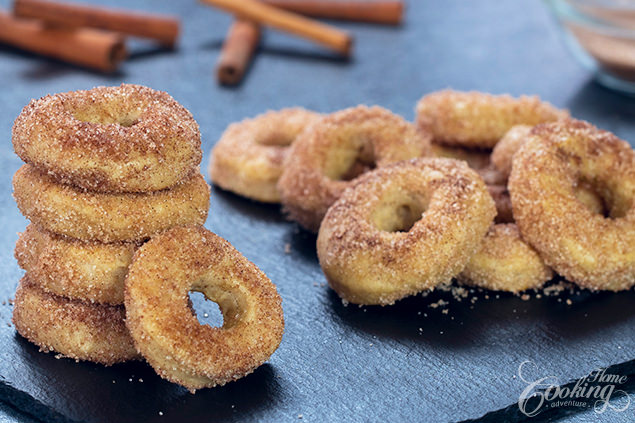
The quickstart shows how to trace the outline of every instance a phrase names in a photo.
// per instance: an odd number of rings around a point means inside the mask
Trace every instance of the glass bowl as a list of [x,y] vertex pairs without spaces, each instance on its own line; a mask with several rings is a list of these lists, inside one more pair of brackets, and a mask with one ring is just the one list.
[[567,42],[573,53],[583,65],[594,71],[599,82],[611,88],[635,94],[635,0],[545,0],[556,17],[561,26]]

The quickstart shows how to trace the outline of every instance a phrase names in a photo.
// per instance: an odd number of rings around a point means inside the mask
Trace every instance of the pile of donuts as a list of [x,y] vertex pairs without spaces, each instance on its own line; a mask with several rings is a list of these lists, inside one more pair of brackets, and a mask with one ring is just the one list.
[[300,108],[270,112],[229,126],[213,149],[210,167],[211,180],[219,187],[261,202],[281,203],[288,216],[309,231],[317,232],[317,250],[320,264],[329,284],[345,302],[383,306],[452,281],[488,289],[515,293],[538,288],[558,275],[586,289],[620,291],[635,286],[635,153],[628,143],[537,98],[445,90],[424,96],[416,106],[416,123],[411,123],[383,108],[359,106],[322,116]]
[[[15,257],[26,272],[17,289],[14,302],[13,322],[19,334],[46,351],[55,351],[61,356],[108,365],[143,358],[163,377],[193,391],[199,388],[219,385],[246,375],[268,359],[280,343],[284,326],[280,297],[270,280],[226,241],[202,227],[208,215],[210,189],[199,169],[202,154],[199,128],[191,113],[167,94],[134,84],[49,95],[27,105],[14,123],[12,139],[16,154],[27,163],[13,177],[14,197],[22,214],[32,222],[16,243]],[[223,328],[199,324],[187,294],[197,290],[219,305],[224,316]]]

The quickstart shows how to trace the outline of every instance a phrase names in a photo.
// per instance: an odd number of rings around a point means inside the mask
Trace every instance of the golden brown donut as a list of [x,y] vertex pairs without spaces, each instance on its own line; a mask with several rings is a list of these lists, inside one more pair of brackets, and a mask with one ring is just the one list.
[[224,189],[254,200],[271,203],[280,203],[280,196],[276,185],[283,169],[283,162],[287,155],[290,146],[303,129],[320,119],[320,114],[301,108],[291,108],[277,111],[271,111],[251,119],[247,119],[229,126],[213,149],[209,169],[210,177],[214,183]]
[[475,148],[493,148],[499,140],[512,126],[520,124],[534,125],[544,122],[548,122],[568,117],[568,112],[560,110],[545,102],[540,101],[537,97],[522,96],[517,99],[507,95],[494,95],[477,92],[463,92],[448,90],[443,90],[426,95],[418,103],[416,107],[416,122],[418,127],[431,133],[435,142],[448,145]]
[[400,117],[383,108],[377,107],[357,106],[328,115],[300,135],[292,146],[278,185],[284,207],[290,218],[295,220],[308,230],[317,231],[323,217],[330,206],[350,184],[352,180],[370,169],[406,159],[428,155],[430,140],[428,136]]
[[43,352],[55,351],[66,357],[109,365],[140,358],[124,322],[125,312],[123,306],[115,306],[85,303],[47,293],[30,281],[28,275],[21,280],[15,295],[13,315],[13,322],[19,334],[38,346]]
[[168,190],[146,193],[135,193],[113,194],[88,192],[66,185],[59,184],[52,178],[29,165],[25,165],[16,172],[13,179],[14,197],[22,214],[43,229],[73,238],[105,242],[132,241],[144,240],[157,233],[174,226],[193,223],[202,224],[206,219],[209,206],[210,189],[201,174],[195,174],[188,180]]
[[[537,250],[547,265],[569,280],[589,289],[619,291],[635,286],[635,153],[629,145],[609,132],[601,130],[586,122],[571,119],[537,126],[531,131],[531,139],[515,154],[509,184],[514,216],[523,238]],[[608,211],[607,216],[595,213],[578,199],[575,190],[580,183],[588,184],[600,195]]]
[[[125,287],[126,322],[139,351],[161,377],[181,385],[193,392],[197,389],[221,385],[249,374],[268,359],[277,348],[283,335],[284,323],[280,298],[275,287],[264,273],[232,247],[228,242],[202,227],[189,226],[171,229],[153,238],[137,250],[127,277]],[[224,320],[222,328],[199,324],[189,304],[188,291],[202,292],[208,299],[217,303],[222,311]]]
[[460,272],[480,245],[496,213],[494,204],[481,178],[462,160],[421,158],[392,164],[361,176],[329,209],[319,231],[317,249],[320,264],[330,285],[343,300],[356,304],[389,305],[400,299],[449,281]]
[[512,159],[514,154],[525,142],[529,136],[533,126],[527,125],[515,125],[503,136],[493,149],[491,156],[491,162],[499,172],[504,175],[505,179],[508,179],[512,166]]
[[497,224],[492,226],[483,240],[479,250],[472,256],[463,270],[457,277],[459,281],[465,284],[477,286],[490,290],[505,291],[515,293],[542,286],[545,282],[553,278],[553,271],[545,265],[543,261],[535,250],[522,240],[515,224]]
[[49,293],[84,301],[115,305],[123,304],[124,280],[135,249],[141,244],[133,242],[106,243],[76,240],[42,230],[31,223],[20,236],[16,245],[15,256],[20,267],[27,271],[30,281]]
[[141,192],[162,190],[171,187],[193,175],[197,170],[202,156],[199,129],[191,114],[168,94],[142,86],[123,84],[117,87],[99,87],[92,89],[50,95],[30,102],[14,122],[12,138],[15,151],[24,161],[53,176],[57,181],[100,192]]

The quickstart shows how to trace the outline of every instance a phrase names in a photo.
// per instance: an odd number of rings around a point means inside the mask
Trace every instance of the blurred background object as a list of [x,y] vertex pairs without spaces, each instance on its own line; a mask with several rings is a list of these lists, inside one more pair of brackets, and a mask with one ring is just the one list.
[[583,65],[594,71],[599,82],[611,88],[635,94],[635,2],[631,0],[545,0],[557,18],[569,46],[573,53]]

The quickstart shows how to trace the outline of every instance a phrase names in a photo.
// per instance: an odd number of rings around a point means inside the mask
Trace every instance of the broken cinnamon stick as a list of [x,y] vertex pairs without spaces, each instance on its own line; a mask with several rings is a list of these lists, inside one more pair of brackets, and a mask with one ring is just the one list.
[[16,18],[0,10],[0,43],[8,45],[77,65],[105,72],[113,72],[126,55],[124,39],[121,35],[88,28],[67,29],[47,27],[45,23],[35,20]]
[[233,22],[229,30],[224,42],[218,61],[216,70],[217,74],[217,78],[220,83],[226,85],[236,85],[241,81],[248,67],[260,39],[261,31],[259,25],[249,21],[238,19]]
[[245,20],[249,20],[262,25],[270,26],[312,41],[336,51],[343,55],[349,56],[352,45],[352,37],[346,32],[297,14],[279,9],[256,0],[200,0],[206,4],[211,5],[231,13]]
[[72,27],[89,27],[103,29],[129,35],[152,39],[169,48],[174,48],[179,32],[179,19],[167,16],[118,10],[106,8],[42,0],[14,0],[14,14],[19,17],[40,19],[48,23]]
[[319,18],[384,24],[391,25],[399,25],[402,20],[404,6],[403,1],[391,0],[362,1],[358,0],[264,0],[264,2],[272,6],[292,12],[315,18]]

